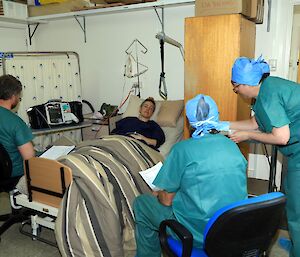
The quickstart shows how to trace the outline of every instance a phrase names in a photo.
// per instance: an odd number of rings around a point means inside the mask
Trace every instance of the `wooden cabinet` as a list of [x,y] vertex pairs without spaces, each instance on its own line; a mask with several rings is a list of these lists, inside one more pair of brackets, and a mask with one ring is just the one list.
[[[244,56],[253,58],[255,53],[255,35],[256,31],[254,23],[246,19],[240,14],[199,17],[186,18],[185,23],[185,83],[184,88],[185,102],[198,94],[203,94],[210,95],[216,102],[219,108],[220,116],[220,120],[237,120],[250,118],[250,100],[246,101],[232,91],[231,78],[231,69],[234,62],[237,57]],[[189,137],[188,123],[186,120],[184,131],[185,138]]]

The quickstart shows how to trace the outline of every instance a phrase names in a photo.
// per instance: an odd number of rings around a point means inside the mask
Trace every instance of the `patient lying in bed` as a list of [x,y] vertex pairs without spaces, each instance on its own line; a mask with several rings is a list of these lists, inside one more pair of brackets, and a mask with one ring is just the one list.
[[116,123],[116,128],[110,133],[114,134],[125,135],[130,136],[141,141],[145,143],[149,146],[157,150],[165,141],[165,135],[163,131],[159,125],[154,121],[150,119],[154,112],[156,106],[155,102],[153,98],[149,97],[150,98],[145,99],[140,106],[139,111],[139,117],[127,117],[122,119]]

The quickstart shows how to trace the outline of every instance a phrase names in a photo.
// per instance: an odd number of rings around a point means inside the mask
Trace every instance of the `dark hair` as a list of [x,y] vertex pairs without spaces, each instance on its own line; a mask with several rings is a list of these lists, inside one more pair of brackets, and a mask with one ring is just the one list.
[[155,111],[156,105],[155,101],[153,97],[149,97],[147,98],[141,103],[140,107],[142,107],[145,102],[151,102],[154,106],[154,108],[153,113]]
[[262,76],[261,80],[258,82],[260,83],[264,81],[270,74],[271,73],[264,73]]
[[5,100],[6,100],[10,99],[13,95],[17,95],[21,93],[22,89],[22,85],[20,81],[13,76],[11,75],[4,75],[0,76],[0,99]]

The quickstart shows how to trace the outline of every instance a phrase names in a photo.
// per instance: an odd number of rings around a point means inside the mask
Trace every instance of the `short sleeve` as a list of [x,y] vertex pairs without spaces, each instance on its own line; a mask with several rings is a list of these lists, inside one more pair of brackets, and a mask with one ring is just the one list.
[[183,151],[178,152],[179,148],[177,143],[173,148],[168,156],[159,172],[154,181],[153,184],[159,188],[164,190],[168,192],[177,192],[180,187],[181,180],[185,170],[186,162],[184,156]]
[[33,135],[31,130],[30,129],[23,120],[20,119],[18,124],[15,129],[15,142],[18,147],[23,145],[33,140]]
[[[256,102],[254,108],[255,113],[256,117],[260,120],[261,124],[265,124],[265,131],[270,132],[274,126],[277,128],[282,127],[291,123],[291,122],[286,111],[286,102],[289,97],[289,91],[284,92],[278,87],[277,83],[280,83],[275,80],[267,80],[263,84]],[[279,82],[282,83],[282,81]]]

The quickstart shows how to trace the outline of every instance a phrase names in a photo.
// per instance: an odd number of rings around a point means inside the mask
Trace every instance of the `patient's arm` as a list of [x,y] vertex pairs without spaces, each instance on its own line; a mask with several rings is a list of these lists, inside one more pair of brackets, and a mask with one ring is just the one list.
[[157,192],[157,196],[160,203],[166,206],[171,206],[172,204],[173,199],[176,193],[169,193],[163,190]]
[[23,160],[27,160],[35,156],[35,152],[34,148],[32,144],[32,142],[27,142],[29,143],[26,143],[18,147],[18,149],[23,159]]
[[156,146],[157,144],[157,140],[155,139],[149,138],[144,136],[140,134],[130,134],[130,136],[136,139],[145,141],[148,145]]

